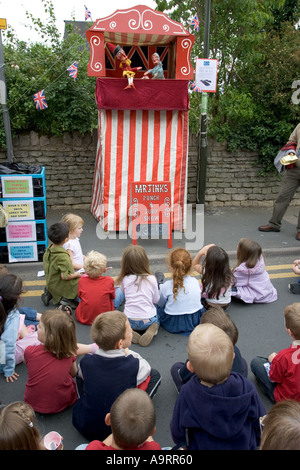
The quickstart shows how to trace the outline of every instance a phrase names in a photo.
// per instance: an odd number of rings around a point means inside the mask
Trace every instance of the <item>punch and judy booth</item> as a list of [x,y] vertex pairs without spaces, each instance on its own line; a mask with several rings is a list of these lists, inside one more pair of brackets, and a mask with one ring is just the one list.
[[[188,85],[193,76],[193,69],[190,62],[190,54],[195,38],[179,23],[172,20],[165,14],[142,5],[115,11],[112,15],[95,21],[93,25],[86,33],[90,48],[90,60],[88,66],[88,75],[97,77],[95,94],[98,110],[98,140],[91,208],[91,212],[102,225],[105,230],[118,231],[127,230],[129,222],[129,208],[131,204],[131,188],[133,182],[169,182],[171,189],[171,204],[174,211],[172,221],[174,229],[184,228],[184,210],[186,199],[188,156],[188,116],[189,104]],[[127,78],[123,77],[121,68],[114,51],[118,50],[117,46],[121,46],[131,63],[131,67],[138,67],[134,77],[134,88],[127,88]],[[159,79],[143,77],[146,71],[153,68],[152,55],[157,52],[163,65],[164,78]]]

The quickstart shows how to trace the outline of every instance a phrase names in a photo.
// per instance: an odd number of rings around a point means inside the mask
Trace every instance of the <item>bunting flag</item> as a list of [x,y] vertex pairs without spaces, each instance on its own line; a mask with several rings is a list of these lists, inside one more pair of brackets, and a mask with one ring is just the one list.
[[85,5],[85,21],[91,20],[92,22],[92,18],[91,13]]
[[44,89],[33,95],[34,100],[36,108],[36,109],[41,110],[48,108],[48,106],[45,98]]
[[198,33],[199,30],[199,21],[197,13],[192,20],[190,24],[191,24]]
[[190,81],[189,84],[191,89],[196,92],[200,92],[200,93],[202,92],[200,88],[197,86],[195,82]]
[[78,64],[76,61],[72,63],[67,69],[68,72],[70,77],[74,78],[74,81],[76,81],[78,73]]

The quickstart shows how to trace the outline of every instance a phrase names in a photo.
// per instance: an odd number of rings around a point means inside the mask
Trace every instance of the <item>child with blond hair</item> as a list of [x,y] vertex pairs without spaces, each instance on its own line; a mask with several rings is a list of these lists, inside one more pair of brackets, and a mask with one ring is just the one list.
[[196,373],[181,389],[175,404],[170,426],[173,439],[177,445],[183,445],[189,450],[256,450],[260,442],[260,429],[259,418],[265,415],[265,411],[254,385],[246,378],[239,373],[231,372],[234,356],[234,350],[232,340],[223,330],[212,324],[199,324],[190,335],[188,343],[188,361],[187,366],[191,372]]
[[160,324],[163,328],[172,333],[188,334],[200,323],[201,317],[205,310],[201,302],[201,286],[196,278],[191,276],[192,262],[192,258],[190,254],[186,249],[178,248],[171,252],[168,258],[168,266],[172,274],[172,280],[169,280],[160,285],[160,298],[157,308]]
[[91,325],[96,317],[103,312],[110,311],[118,308],[124,299],[124,295],[119,287],[115,288],[113,278],[105,275],[107,268],[107,260],[104,255],[96,251],[93,250],[87,254],[84,263],[84,268],[85,272],[81,277],[78,284],[78,297],[80,300],[75,312],[76,319],[83,324]]
[[90,333],[93,341],[99,346],[94,355],[86,354],[80,362],[76,379],[78,392],[80,397],[73,407],[73,426],[88,440],[104,440],[111,431],[105,423],[105,417],[116,398],[125,390],[129,388],[140,388],[145,391],[153,398],[160,384],[161,378],[159,372],[151,368],[150,364],[137,353],[128,349],[132,339],[132,330],[127,316],[122,312],[116,310],[99,314],[92,324]]
[[[226,313],[222,307],[217,305],[209,308],[203,315],[201,319],[201,324],[210,323],[220,328],[227,333],[232,341],[234,348],[234,358],[232,368],[232,372],[238,372],[247,377],[248,372],[248,368],[246,360],[242,356],[240,351],[236,344],[238,340],[239,333],[237,328],[228,313]],[[171,367],[171,374],[178,392],[184,383],[185,383],[190,379],[193,374],[187,369],[187,363],[177,362]]]
[[69,254],[75,271],[82,269],[83,267],[85,257],[82,252],[81,244],[79,239],[82,233],[84,221],[81,217],[75,214],[70,213],[63,216],[61,221],[67,224],[69,228],[69,238],[67,242],[63,246]]

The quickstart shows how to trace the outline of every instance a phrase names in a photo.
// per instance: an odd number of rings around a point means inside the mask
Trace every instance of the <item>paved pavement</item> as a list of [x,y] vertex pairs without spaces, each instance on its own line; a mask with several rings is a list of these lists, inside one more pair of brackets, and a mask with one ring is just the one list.
[[[191,251],[193,255],[204,244],[214,243],[223,247],[229,254],[233,263],[238,242],[241,237],[247,237],[256,240],[262,246],[275,286],[280,294],[277,303],[265,305],[241,306],[237,303],[230,306],[230,315],[237,325],[240,333],[238,346],[248,363],[256,355],[264,355],[287,346],[289,341],[283,329],[282,313],[284,306],[298,299],[287,291],[287,284],[294,276],[290,268],[293,261],[300,254],[300,242],[295,239],[298,207],[289,207],[284,220],[281,232],[268,234],[257,231],[257,227],[268,222],[271,210],[266,208],[236,208],[230,207],[213,209],[205,212],[202,225],[197,227],[197,232],[203,233],[203,241],[199,235],[199,246],[195,246]],[[169,424],[177,394],[169,372],[172,364],[177,361],[185,361],[188,337],[171,334],[160,328],[158,335],[148,347],[144,348],[138,345],[132,345],[132,349],[138,352],[149,361],[152,367],[158,369],[162,375],[162,383],[154,399],[157,415],[157,430],[154,438],[163,446],[173,446],[169,428]],[[109,265],[114,267],[110,274],[114,276],[118,273],[123,250],[132,240],[122,234],[111,234],[102,240],[97,237],[97,223],[89,211],[79,211],[85,222],[80,242],[85,253],[94,248],[107,256]],[[60,432],[64,438],[64,449],[71,450],[85,441],[72,425],[72,409],[68,409],[61,413],[54,415],[38,415],[38,419],[41,435],[53,430]],[[42,313],[45,309],[39,296],[45,280],[37,277],[37,272],[42,269],[42,263],[11,263],[8,269],[24,278],[26,288],[29,292],[24,298],[24,305],[33,307]],[[23,399],[27,373],[26,366],[22,364],[16,367],[20,376],[17,382],[9,385],[0,379],[0,401],[6,403]],[[156,265],[164,265],[164,261],[169,251],[167,240],[139,240],[138,243],[144,246],[148,254],[153,272]],[[77,335],[80,342],[90,343],[89,327],[77,323]],[[48,226],[59,220],[63,214],[62,212],[49,210],[47,216]],[[186,231],[179,240],[174,238],[179,234],[173,234],[173,247],[182,246],[187,242]],[[271,405],[265,397],[261,397],[268,411]],[[271,266],[279,261],[281,266]],[[250,380],[254,380],[253,375],[249,373]]]
[[[283,253],[292,254],[300,252],[300,243],[295,238],[299,207],[289,207],[283,220],[281,232],[265,233],[257,231],[258,226],[267,224],[271,214],[271,208],[249,207],[228,207],[214,208],[204,211],[204,215],[199,217],[199,222],[194,214],[192,219],[187,218],[187,226],[185,232],[174,232],[172,239],[172,248],[188,245],[190,252],[194,254],[205,244],[214,243],[224,248],[231,257],[235,255],[238,242],[243,236],[257,241],[262,247],[265,254]],[[133,241],[125,232],[105,234],[90,212],[86,211],[74,211],[82,216],[84,220],[84,230],[81,236],[81,244],[84,254],[92,249],[99,251],[106,255],[108,260],[108,265],[119,264],[124,248]],[[169,251],[167,239],[139,239],[138,244],[144,246],[151,261],[161,260],[166,257]],[[61,218],[64,212],[49,210],[47,216],[47,222],[48,226]],[[97,233],[102,237],[98,238]],[[191,223],[196,226],[191,227]]]

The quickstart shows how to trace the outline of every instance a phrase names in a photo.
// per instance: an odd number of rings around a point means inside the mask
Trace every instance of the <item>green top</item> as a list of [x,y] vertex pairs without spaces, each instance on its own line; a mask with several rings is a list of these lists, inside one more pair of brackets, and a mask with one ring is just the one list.
[[77,297],[78,289],[78,278],[76,279],[66,280],[62,279],[61,275],[66,278],[69,274],[73,274],[74,270],[71,259],[67,251],[63,247],[51,244],[47,248],[43,256],[43,263],[46,280],[46,286],[53,298],[53,303],[56,304],[60,301],[62,297],[72,300]]

